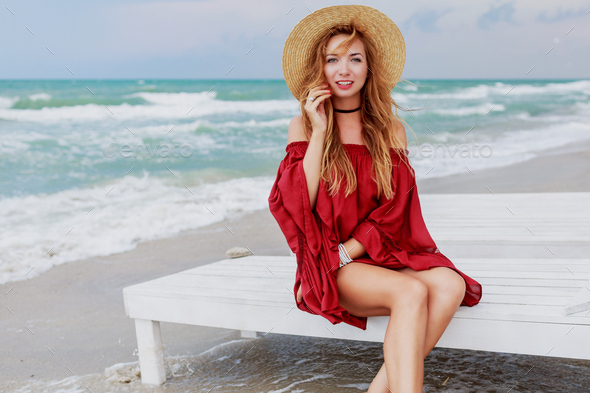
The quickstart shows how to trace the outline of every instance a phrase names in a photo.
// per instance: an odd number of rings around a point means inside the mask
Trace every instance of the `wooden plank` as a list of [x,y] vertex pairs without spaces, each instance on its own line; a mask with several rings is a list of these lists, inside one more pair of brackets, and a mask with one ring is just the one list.
[[576,295],[572,297],[566,305],[564,310],[567,315],[590,310],[590,281],[586,282]]
[[506,304],[535,305],[546,305],[565,306],[570,300],[573,297],[569,294],[565,295],[526,295],[504,294],[496,294],[485,292],[485,299],[487,303]]
[[138,291],[133,293],[127,294],[131,297],[139,297],[152,298],[155,300],[167,300],[171,306],[175,300],[179,300],[181,299],[202,302],[206,302],[212,304],[218,304],[220,312],[228,307],[232,308],[249,305],[263,307],[288,307],[294,305],[293,295],[290,301],[285,299],[273,299],[258,297],[231,297],[200,295],[196,295],[193,293],[177,293],[163,292],[155,293],[147,291],[146,292]]
[[[269,263],[280,265],[290,266],[296,263],[296,256],[280,256],[258,255],[250,255],[248,256],[231,259],[225,259],[183,271],[184,272],[215,264],[220,264],[237,265],[241,264],[248,265],[265,265]],[[489,263],[510,264],[518,262],[525,264],[532,264],[575,263],[584,264],[588,263],[588,258],[584,259],[560,258],[545,259],[531,258],[507,258],[503,259],[479,257],[477,258],[454,258],[460,263]]]
[[[244,290],[259,291],[263,288],[269,292],[272,288],[294,288],[294,275],[270,275],[264,276],[260,275],[240,276],[196,274],[184,275],[179,274],[162,277],[142,284],[161,284],[194,287],[227,289],[240,288]],[[505,294],[513,290],[535,290],[542,294],[544,289],[556,291],[562,290],[567,291],[578,291],[588,279],[565,279],[561,278],[551,279],[544,278],[540,279],[529,278],[481,277],[475,274],[469,275],[480,282],[484,289],[491,288],[497,291],[502,287]]]
[[[282,278],[272,277],[265,278],[261,281],[258,279],[229,279],[222,277],[212,277],[192,275],[177,275],[173,276],[166,276],[159,279],[136,285],[167,285],[196,288],[240,289],[246,291],[254,291],[277,292],[281,291],[285,288],[292,290],[294,283],[292,276]],[[516,280],[510,281],[501,281],[500,284],[485,284],[485,293],[507,294],[524,295],[573,296],[579,291],[582,285],[571,285],[566,287],[557,285],[551,286],[547,285],[543,286],[531,286],[521,285],[522,281]],[[559,280],[558,283],[560,283],[565,280]]]
[[[459,209],[469,204],[476,207],[480,206],[483,211],[488,211],[486,207],[498,207],[507,214],[511,214],[505,207],[509,207],[516,217],[520,214],[560,214],[566,212],[578,213],[581,217],[590,215],[590,211],[587,209],[580,210],[580,206],[585,206],[590,197],[590,192],[548,192],[546,193],[511,193],[481,194],[425,194],[421,195],[421,202],[424,198],[424,208],[435,207],[434,211],[442,211],[438,207],[453,207]],[[518,207],[506,206],[511,203],[517,204]]]
[[[502,258],[451,258],[452,263],[460,269],[481,270],[537,271],[568,271],[584,273],[590,273],[590,259],[549,259],[533,258],[522,259],[516,258],[512,259]],[[294,271],[296,268],[296,261],[295,257],[274,257],[264,258],[260,256],[249,256],[232,260],[225,260],[187,270],[179,273],[186,274],[198,273],[202,270],[196,270],[206,267],[212,269],[224,267],[240,270],[262,270],[284,272]]]
[[224,290],[237,290],[245,292],[254,292],[271,293],[283,292],[287,288],[292,290],[294,286],[294,282],[293,277],[283,278],[268,277],[262,280],[249,278],[229,278],[225,277],[187,276],[168,277],[168,276],[141,286],[144,284],[138,284],[129,288],[133,291],[133,288],[147,288],[164,286],[184,288],[207,291],[211,289]]
[[559,287],[522,287],[512,286],[490,285],[485,286],[485,292],[486,296],[491,294],[510,295],[528,295],[551,296],[566,296],[573,297],[580,290],[576,287],[567,288]]
[[508,279],[539,280],[554,280],[552,279],[570,280],[582,283],[589,278],[589,274],[577,272],[575,274],[566,270],[561,272],[531,271],[512,271],[498,270],[492,271],[476,270],[472,271],[468,269],[461,270],[466,274],[472,276],[476,276],[480,278],[497,277]]
[[530,264],[499,264],[495,265],[483,264],[468,264],[464,263],[460,265],[454,264],[461,270],[468,270],[472,272],[483,271],[505,271],[528,272],[558,272],[578,274],[579,273],[583,275],[590,276],[590,264],[565,264],[567,265],[555,264],[536,265]]
[[283,303],[293,304],[294,300],[294,296],[288,289],[284,287],[278,291],[260,291],[239,289],[199,288],[186,287],[167,285],[150,285],[152,286],[137,289],[129,292],[135,295],[154,296],[166,297],[183,296],[187,298],[203,299],[206,298],[215,301],[218,299],[232,299],[238,302],[246,300],[254,300],[271,304],[278,302]]
[[482,241],[496,240],[515,241],[531,241],[541,243],[549,240],[566,242],[577,241],[590,241],[590,210],[587,206],[590,199],[590,193],[525,193],[511,194],[429,194],[421,195],[421,205],[425,221],[430,232],[437,241],[457,240]]
[[[269,275],[265,276],[252,274],[244,276],[236,275],[210,274],[197,275],[193,274],[197,283],[202,282],[206,283],[209,282],[220,287],[232,287],[236,285],[258,289],[262,286],[272,285],[275,280],[280,279],[284,280],[289,283],[290,288],[294,285],[294,275]],[[476,274],[470,274],[470,276],[478,281],[483,287],[488,285],[522,287],[575,288],[581,288],[583,284],[587,279],[583,278],[577,279],[568,278],[552,279],[539,278],[541,279],[531,278],[497,277],[481,277]],[[169,282],[166,280],[179,280],[182,278],[162,278],[163,282]]]
[[[524,268],[520,269],[514,268],[503,269],[500,267],[493,267],[488,270],[480,268],[471,270],[468,266],[463,266],[456,264],[455,266],[465,273],[483,278],[488,277],[521,278],[526,279],[551,279],[549,278],[561,279],[584,280],[590,277],[590,272],[578,267],[566,265],[558,269],[544,269]],[[193,269],[189,272],[182,272],[183,275],[197,275],[235,277],[286,277],[292,274],[295,274],[296,266],[292,266],[288,268],[270,266],[249,268],[238,266],[219,265],[213,266],[208,265],[199,268],[198,270]]]
[[571,288],[580,288],[584,280],[562,279],[548,280],[512,278],[481,277],[474,275],[470,276],[476,280],[481,284],[483,288],[489,285],[515,286],[518,287],[549,287],[556,288],[560,287]]
[[[293,294],[291,289],[286,286],[279,286],[261,290],[257,290],[252,288],[246,289],[236,287],[230,288],[184,286],[160,284],[151,284],[151,285],[138,288],[129,292],[137,295],[170,297],[181,296],[202,299],[206,298],[215,301],[218,299],[225,299],[229,300],[233,299],[237,302],[252,300],[273,304],[277,301],[292,304],[293,300]],[[511,304],[524,305],[540,305],[565,306],[573,296],[570,292],[563,294],[520,295],[510,294],[495,294],[486,292],[483,303]]]
[[[223,292],[219,295],[203,293],[197,293],[188,289],[169,287],[161,287],[156,289],[152,288],[145,289],[127,290],[123,292],[127,298],[144,298],[167,299],[172,306],[174,301],[180,299],[219,304],[225,307],[233,308],[248,305],[264,307],[282,307],[287,308],[294,305],[292,293],[277,294],[273,296],[266,294],[253,292],[245,293],[236,292],[232,294]],[[565,301],[558,305],[543,303],[538,304],[530,303],[498,302],[497,298],[495,303],[492,295],[489,300],[484,296],[478,305],[471,307],[460,307],[457,313],[458,317],[464,313],[468,313],[470,317],[478,317],[482,315],[494,314],[499,318],[508,318],[516,320],[524,315],[535,316],[547,316],[560,317],[564,316],[564,307]],[[590,324],[590,317],[583,316],[570,316],[567,318],[586,318]],[[134,310],[129,309],[129,315],[133,314]]]
[[[485,301],[482,299],[479,304],[471,308],[467,307],[465,308],[460,307],[457,313],[469,313],[469,315],[474,317],[489,313],[504,319],[508,317],[515,320],[520,320],[519,318],[525,315],[545,317],[546,316],[556,316],[554,317],[564,316],[564,306],[560,306],[527,304],[504,304],[492,303]],[[571,315],[567,318],[585,318],[586,316]]]
[[[481,278],[486,277],[520,278],[527,279],[567,279],[571,277],[574,280],[579,280],[583,281],[590,277],[590,272],[573,271],[575,269],[569,269],[565,267],[559,271],[540,271],[531,269],[529,270],[506,270],[498,268],[491,270],[473,270],[465,268],[456,267],[468,275],[476,275]],[[236,277],[265,277],[269,276],[276,277],[285,277],[295,271],[295,268],[289,270],[276,268],[258,268],[246,269],[223,267],[214,267],[207,269],[202,269],[198,275]]]
[[[473,262],[469,263],[453,261],[454,265],[461,270],[468,270],[472,272],[486,271],[499,272],[507,271],[524,272],[557,272],[571,274],[579,274],[590,276],[590,260],[579,260],[587,262],[558,264],[554,263],[549,265],[549,263],[536,265],[531,263],[526,264],[516,261],[512,263],[481,263]],[[233,264],[224,264],[204,267],[198,272],[220,272],[230,270],[237,272],[246,271],[246,272],[283,273],[289,273],[294,272],[296,266],[290,265],[291,266],[267,263],[263,265]]]

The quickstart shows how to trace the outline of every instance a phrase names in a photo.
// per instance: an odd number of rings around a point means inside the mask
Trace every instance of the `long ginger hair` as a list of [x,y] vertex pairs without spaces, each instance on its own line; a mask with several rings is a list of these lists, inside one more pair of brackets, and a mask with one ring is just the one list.
[[[413,170],[407,161],[402,141],[396,135],[395,118],[407,125],[407,123],[397,115],[397,108],[402,109],[391,96],[387,83],[382,77],[383,73],[378,64],[372,61],[378,55],[377,50],[370,40],[364,38],[362,30],[352,20],[349,24],[333,26],[318,42],[317,49],[311,58],[304,84],[300,92],[299,100],[304,122],[306,138],[310,139],[312,131],[311,121],[304,108],[310,90],[326,82],[324,71],[328,42],[334,34],[350,34],[350,36],[338,45],[335,50],[347,46],[357,38],[363,42],[369,70],[366,81],[360,92],[361,96],[361,109],[362,137],[371,154],[372,160],[372,169],[378,190],[378,198],[383,192],[387,199],[391,199],[395,193],[392,187],[392,171],[393,165],[389,149],[392,146],[414,176]],[[328,191],[330,195],[337,193],[341,186],[342,179],[346,179],[345,197],[357,188],[357,179],[351,162],[342,143],[338,126],[334,119],[333,107],[330,100],[323,100],[327,121],[327,125],[320,177],[329,186]],[[396,108],[394,114],[391,107]]]

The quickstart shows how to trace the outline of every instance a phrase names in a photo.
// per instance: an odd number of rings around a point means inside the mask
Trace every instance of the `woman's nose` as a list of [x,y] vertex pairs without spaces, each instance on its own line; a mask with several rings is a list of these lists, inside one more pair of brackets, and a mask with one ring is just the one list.
[[339,72],[342,75],[348,75],[350,73],[350,69],[348,65],[349,64],[343,63],[344,64],[340,67]]

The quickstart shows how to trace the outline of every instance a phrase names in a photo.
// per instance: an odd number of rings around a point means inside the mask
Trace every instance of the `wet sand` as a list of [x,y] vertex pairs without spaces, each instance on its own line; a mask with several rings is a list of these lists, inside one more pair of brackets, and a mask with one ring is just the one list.
[[[105,257],[95,257],[58,266],[32,279],[4,284],[0,288],[3,294],[3,316],[0,322],[3,333],[0,337],[0,346],[3,350],[0,365],[4,377],[0,385],[1,391],[17,391],[25,385],[37,384],[52,392],[46,382],[84,375],[81,380],[105,388],[105,369],[118,363],[138,362],[133,321],[125,316],[122,289],[127,286],[223,259],[228,248],[247,245],[256,255],[290,255],[284,237],[270,213],[267,209],[180,234],[176,237],[141,243],[135,250]],[[590,191],[590,141],[548,151],[546,155],[515,165],[441,178],[418,179],[419,193],[469,193],[498,192],[555,192]],[[198,355],[223,343],[239,339],[239,331],[161,323],[162,335],[168,363],[175,356],[186,356],[190,359],[199,359]],[[507,367],[514,367],[521,355],[496,354],[485,352],[436,349],[430,356],[432,361],[450,356],[454,359],[503,358]],[[586,386],[590,386],[590,361],[563,360],[563,375],[573,372],[577,379],[585,375]],[[556,364],[557,359],[527,357],[527,364],[540,365]],[[126,374],[136,389],[143,391],[131,364]],[[379,348],[370,343],[363,343],[365,349],[373,348],[373,366],[379,367]],[[425,373],[430,378],[439,378],[428,372],[443,366],[427,361]],[[120,382],[108,388],[112,391],[125,390],[131,386]],[[452,365],[457,373],[471,366],[465,363]],[[366,391],[368,384],[360,383],[352,391]],[[498,386],[498,391],[507,391],[512,385]],[[545,386],[538,391],[562,391]],[[182,368],[183,361],[177,360],[174,367]],[[566,391],[579,391],[572,384]],[[468,391],[495,391],[481,388]],[[451,389],[455,386],[449,381],[446,385]],[[237,391],[229,388],[215,391]],[[560,374],[553,373],[553,381]],[[43,391],[32,387],[29,391]],[[330,368],[326,373],[335,374]]]

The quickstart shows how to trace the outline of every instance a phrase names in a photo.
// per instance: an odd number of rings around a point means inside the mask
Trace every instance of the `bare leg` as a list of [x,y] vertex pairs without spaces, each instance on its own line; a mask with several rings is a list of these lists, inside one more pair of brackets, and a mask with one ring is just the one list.
[[426,285],[419,280],[402,273],[376,266],[353,262],[339,269],[337,280],[340,304],[351,313],[358,316],[366,316],[389,315],[390,318],[384,341],[384,355],[388,381],[391,381],[389,388],[393,392],[422,392],[423,376],[423,356],[427,317],[428,290]]
[[427,304],[428,296],[427,287],[417,280],[408,293],[412,295],[394,299],[394,305],[390,317],[384,340],[384,356],[389,388],[392,392],[422,392],[424,359],[423,354],[424,344],[427,322]]
[[428,318],[425,342],[424,354],[424,358],[428,355],[435,346],[453,318],[463,299],[465,294],[466,286],[464,279],[455,271],[446,267],[433,267],[427,270],[419,271],[407,267],[399,270],[401,273],[409,275],[423,282],[428,288]]
[[[465,281],[455,272],[450,269],[442,267],[436,267],[428,270],[420,271],[415,271],[410,268],[397,269],[398,272],[405,273],[420,280],[428,286],[428,315],[424,351],[424,359],[430,353],[442,335],[455,314],[462,301],[465,291]],[[389,393],[385,362],[374,378],[367,393]]]
[[389,393],[388,382],[385,365],[384,362],[380,369],[373,379],[371,383],[367,392],[365,393]]

